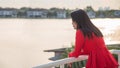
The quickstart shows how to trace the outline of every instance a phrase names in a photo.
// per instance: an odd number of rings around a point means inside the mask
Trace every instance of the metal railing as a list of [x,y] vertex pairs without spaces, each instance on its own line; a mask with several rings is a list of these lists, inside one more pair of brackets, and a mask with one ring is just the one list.
[[[82,55],[77,58],[71,57],[72,58],[67,58],[55,61],[44,64],[39,65],[32,68],[52,68],[57,66],[58,67],[59,65],[60,68],[64,68],[64,65],[68,63],[71,63],[81,61],[88,59],[88,56],[86,55]],[[118,56],[118,62],[120,65],[120,50],[108,50],[113,54],[117,54]],[[120,66],[118,67],[120,68]]]

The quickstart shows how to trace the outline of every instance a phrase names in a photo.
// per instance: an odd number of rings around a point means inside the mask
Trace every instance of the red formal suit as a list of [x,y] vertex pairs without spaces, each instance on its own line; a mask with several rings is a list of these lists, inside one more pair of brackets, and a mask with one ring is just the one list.
[[104,37],[98,37],[93,34],[93,38],[92,39],[86,38],[84,38],[84,36],[81,30],[77,30],[76,33],[75,47],[73,51],[69,53],[69,57],[78,57],[80,55],[88,55],[89,56],[87,61],[86,68],[118,68],[118,64],[116,60],[114,58],[112,54],[110,53],[105,45],[103,38]]

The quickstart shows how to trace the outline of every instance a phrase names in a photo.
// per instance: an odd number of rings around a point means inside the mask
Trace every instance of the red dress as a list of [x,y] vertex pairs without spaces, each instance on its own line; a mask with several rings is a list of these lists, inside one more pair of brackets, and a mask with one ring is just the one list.
[[75,47],[73,51],[69,53],[69,57],[76,57],[76,58],[80,55],[88,55],[89,56],[87,61],[86,68],[118,68],[118,66],[119,66],[117,62],[111,53],[110,53],[105,45],[103,38],[104,37],[96,37],[93,33],[93,38],[91,39],[85,38],[87,39],[85,39],[83,34],[81,30],[77,30],[76,32],[76,36]]

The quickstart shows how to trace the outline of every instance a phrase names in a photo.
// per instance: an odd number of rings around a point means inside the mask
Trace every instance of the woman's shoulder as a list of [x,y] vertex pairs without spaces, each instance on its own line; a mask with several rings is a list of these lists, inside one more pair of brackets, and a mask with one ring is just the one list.
[[83,33],[79,28],[77,31],[76,29],[76,38],[81,39],[85,38],[84,37],[84,34]]
[[76,29],[76,34],[82,34],[83,36],[83,32],[79,29],[77,31]]
[[75,31],[77,32],[75,33],[81,33],[83,32],[79,29]]

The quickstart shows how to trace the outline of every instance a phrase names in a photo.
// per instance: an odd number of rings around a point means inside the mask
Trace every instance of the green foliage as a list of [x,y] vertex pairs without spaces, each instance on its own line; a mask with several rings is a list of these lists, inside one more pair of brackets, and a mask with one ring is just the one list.
[[85,9],[85,11],[89,12],[90,11],[94,11],[94,10],[91,6],[87,6]]
[[[110,50],[115,49],[116,50],[120,50],[120,46],[119,48],[120,44],[115,44],[117,45],[112,44],[114,45],[109,45],[106,47]],[[116,54],[112,54],[117,61],[118,61],[118,56]]]
[[71,48],[66,48],[65,52],[63,53],[61,58],[67,58],[69,53],[69,52],[73,51],[74,47],[73,43],[72,45],[71,43]]

